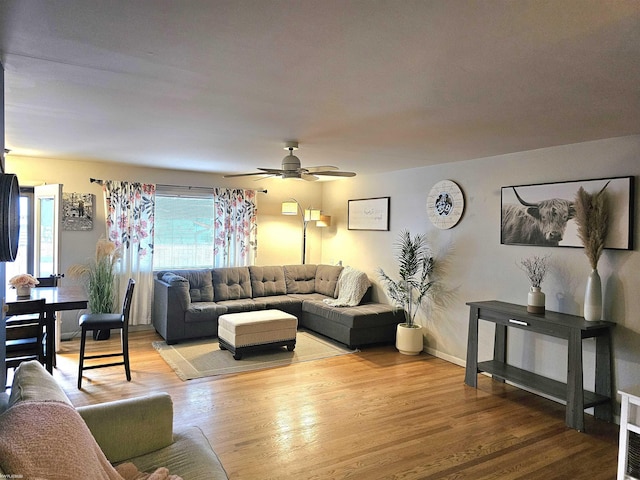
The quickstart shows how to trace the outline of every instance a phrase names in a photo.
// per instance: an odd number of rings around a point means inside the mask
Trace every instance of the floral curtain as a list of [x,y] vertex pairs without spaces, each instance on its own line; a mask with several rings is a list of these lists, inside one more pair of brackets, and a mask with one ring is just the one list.
[[245,266],[254,265],[257,249],[257,211],[255,190],[231,189],[215,187],[214,192],[215,211],[214,228],[214,267]]
[[118,268],[118,273],[120,288],[120,305],[127,285],[128,278],[133,278],[136,282],[131,310],[131,324],[150,324],[153,286],[153,247],[154,223],[155,185],[107,180],[103,183],[105,203],[108,238],[122,249],[122,259]]

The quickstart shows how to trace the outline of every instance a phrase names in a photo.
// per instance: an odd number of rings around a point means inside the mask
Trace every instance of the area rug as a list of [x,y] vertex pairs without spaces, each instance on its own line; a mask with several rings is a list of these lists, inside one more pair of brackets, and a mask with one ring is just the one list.
[[298,331],[295,350],[291,353],[284,348],[246,353],[241,360],[234,360],[230,351],[220,350],[216,338],[180,343],[173,345],[168,345],[163,341],[152,342],[154,347],[182,380],[187,380],[212,376],[231,374],[290,365],[290,364],[354,353],[359,350],[351,350],[325,339],[314,335],[306,331]]

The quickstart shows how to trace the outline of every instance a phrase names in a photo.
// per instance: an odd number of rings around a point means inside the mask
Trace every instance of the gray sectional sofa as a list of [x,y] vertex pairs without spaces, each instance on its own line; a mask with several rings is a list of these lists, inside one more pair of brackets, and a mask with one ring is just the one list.
[[342,307],[328,305],[323,299],[337,299],[342,266],[304,264],[300,265],[235,267],[223,268],[162,271],[155,273],[152,324],[169,345],[185,340],[217,335],[219,316],[223,314],[266,309],[278,309],[294,315],[298,318],[299,326],[319,333],[351,347],[357,347],[368,344],[394,342],[397,323],[404,321],[403,312],[389,305],[372,302],[370,287],[358,305]]

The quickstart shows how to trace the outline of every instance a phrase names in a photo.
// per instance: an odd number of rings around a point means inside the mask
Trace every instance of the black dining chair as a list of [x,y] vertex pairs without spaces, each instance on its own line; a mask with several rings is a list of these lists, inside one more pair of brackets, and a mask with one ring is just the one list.
[[64,277],[64,274],[53,274],[46,277],[36,277],[39,283],[35,286],[36,288],[41,287],[57,287],[59,282],[60,278]]
[[6,334],[5,347],[6,352],[5,359],[5,370],[15,369],[21,362],[36,359],[41,363],[45,364],[45,345],[44,341],[45,327],[45,316],[46,300],[41,299],[37,300],[28,300],[7,304]]
[[[44,277],[36,277],[39,283],[35,286],[36,288],[45,287],[57,287],[59,283],[60,278],[64,277],[64,274],[51,274],[50,276]],[[52,354],[52,359],[54,368],[57,362],[56,357],[56,353],[55,348]],[[53,315],[52,321],[55,322],[57,316],[54,312]],[[45,343],[46,341],[46,332],[45,334]]]
[[[127,381],[131,381],[128,346],[128,326],[133,293],[135,282],[133,279],[129,279],[127,288],[123,304],[122,313],[111,313],[85,314],[80,317],[79,322],[81,329],[81,342],[79,363],[78,384],[78,389],[81,389],[83,370],[115,366],[124,365]],[[85,355],[86,334],[90,331],[103,330],[119,329],[121,332],[121,352],[93,355]],[[116,362],[95,364],[84,366],[84,361],[94,359],[113,357],[122,356],[122,361]]]

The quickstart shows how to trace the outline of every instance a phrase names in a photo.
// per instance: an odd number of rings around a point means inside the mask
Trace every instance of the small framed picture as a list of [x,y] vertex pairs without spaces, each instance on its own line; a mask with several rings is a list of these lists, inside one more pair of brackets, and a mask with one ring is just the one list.
[[348,230],[369,230],[388,231],[390,222],[390,197],[380,197],[375,198],[348,200]]
[[94,195],[89,193],[63,193],[62,204],[63,202],[63,219],[62,224],[63,230],[78,231],[85,231],[92,230],[93,226],[93,199]]

